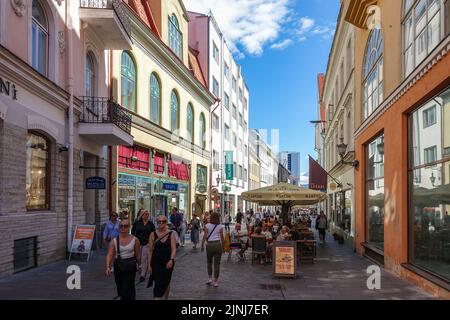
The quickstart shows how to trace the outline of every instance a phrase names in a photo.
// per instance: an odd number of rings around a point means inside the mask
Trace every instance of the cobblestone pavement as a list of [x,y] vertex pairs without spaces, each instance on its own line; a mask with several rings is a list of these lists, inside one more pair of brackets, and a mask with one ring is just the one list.
[[[297,279],[277,279],[272,277],[272,265],[251,264],[250,253],[248,253],[246,262],[238,262],[236,258],[228,259],[228,255],[224,255],[222,261],[219,288],[214,288],[204,284],[207,280],[206,265],[206,254],[192,248],[190,244],[179,250],[172,280],[172,288],[170,299],[188,300],[222,300],[247,299],[268,300],[362,299],[434,299],[431,295],[404,280],[382,270],[380,290],[368,290],[366,285],[367,277],[366,270],[371,262],[354,254],[352,250],[328,238],[328,242],[323,246],[319,246],[316,264],[299,264]],[[11,276],[0,278],[0,299],[56,299],[71,300],[76,299],[110,300],[117,296],[113,278],[107,278],[104,274],[104,252],[95,252],[89,263],[73,261],[72,262],[62,261]],[[78,264],[82,272],[82,290],[67,290],[66,283],[68,276],[66,269],[69,264]],[[146,284],[137,284],[137,300],[152,300],[152,290],[145,288]]]

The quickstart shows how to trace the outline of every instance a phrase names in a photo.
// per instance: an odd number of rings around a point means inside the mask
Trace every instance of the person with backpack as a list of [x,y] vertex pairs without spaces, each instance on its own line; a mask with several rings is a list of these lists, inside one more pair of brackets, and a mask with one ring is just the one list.
[[[217,213],[213,212],[210,217],[210,222],[205,226],[204,230],[204,234],[201,245],[201,252],[203,252],[205,248],[205,242],[207,242],[206,248],[207,256],[207,268],[209,279],[206,285],[213,285],[214,287],[218,287],[218,281],[220,270],[221,257],[224,251],[224,227],[220,223],[220,218]],[[214,279],[213,276],[213,263],[214,265]]]

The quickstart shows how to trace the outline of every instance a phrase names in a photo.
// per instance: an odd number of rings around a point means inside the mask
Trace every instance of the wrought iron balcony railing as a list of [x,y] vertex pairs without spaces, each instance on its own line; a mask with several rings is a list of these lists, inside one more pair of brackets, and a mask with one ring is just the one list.
[[116,14],[125,31],[131,40],[131,24],[129,18],[126,14],[121,0],[80,0],[80,7],[90,9],[113,9]]
[[80,117],[80,123],[109,123],[115,125],[124,131],[128,134],[131,134],[131,128],[132,118],[130,114],[123,108],[117,103],[107,98],[99,97],[81,97],[82,102],[82,113]]

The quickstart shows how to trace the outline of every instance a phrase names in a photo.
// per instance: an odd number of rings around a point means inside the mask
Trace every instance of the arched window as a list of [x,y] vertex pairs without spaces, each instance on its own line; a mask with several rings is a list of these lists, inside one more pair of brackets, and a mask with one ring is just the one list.
[[172,90],[171,97],[171,131],[174,132],[174,131],[179,129],[179,100],[176,92]]
[[160,83],[156,74],[154,73],[153,72],[150,78],[150,117],[151,121],[159,125],[160,125],[161,121],[161,88]]
[[206,121],[205,117],[203,113],[201,113],[200,116],[200,130],[199,128],[200,136],[200,145],[203,147],[201,148],[206,148]]
[[89,97],[93,97],[96,96],[96,90],[95,92],[96,85],[95,64],[95,60],[93,54],[89,51],[86,56],[86,60],[85,81],[85,96]]
[[364,119],[368,117],[383,101],[383,46],[381,30],[379,29],[374,29],[370,34],[364,60],[363,73],[363,113]]
[[187,107],[187,127],[188,137],[193,144],[194,142],[194,113],[193,108],[191,103],[189,103]]
[[179,27],[179,23],[178,20],[174,14],[169,18],[169,46],[172,50],[178,57],[182,58],[182,35]]
[[50,170],[50,141],[44,136],[36,132],[30,131],[27,136],[26,151],[26,155],[27,159],[26,164],[26,208],[31,211],[36,210],[50,210],[50,179],[51,175]]
[[404,41],[403,45],[404,63],[404,67],[405,77],[409,75],[430,53],[439,43],[442,39],[441,34],[441,30],[444,26],[441,15],[445,1],[437,0],[404,0],[403,13],[404,18],[403,23]]
[[49,32],[48,20],[44,10],[39,0],[33,0],[32,3],[32,67],[44,76],[48,75]]
[[136,85],[137,81],[136,76],[136,67],[134,62],[132,58],[129,53],[124,51],[122,54],[121,69],[121,100],[122,106],[132,111],[136,112]]

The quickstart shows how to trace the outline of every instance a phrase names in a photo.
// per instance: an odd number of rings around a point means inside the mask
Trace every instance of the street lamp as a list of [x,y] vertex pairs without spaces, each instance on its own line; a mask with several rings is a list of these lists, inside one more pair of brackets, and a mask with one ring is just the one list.
[[341,160],[341,164],[345,164],[350,165],[354,167],[356,167],[359,165],[359,161],[357,160],[352,161],[354,162],[348,162],[343,160],[347,152],[347,149],[348,145],[344,143],[344,137],[343,139],[342,135],[340,139],[341,143],[337,145],[338,152],[340,156]]
[[383,156],[384,154],[384,137],[381,137],[381,141],[377,146],[378,153]]

